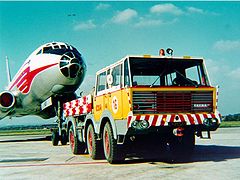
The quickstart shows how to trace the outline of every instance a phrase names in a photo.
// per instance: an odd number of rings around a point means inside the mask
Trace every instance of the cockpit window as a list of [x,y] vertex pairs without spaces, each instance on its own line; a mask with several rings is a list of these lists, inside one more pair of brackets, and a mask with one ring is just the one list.
[[49,43],[51,44],[48,44],[36,53],[36,55],[41,54],[53,54],[62,55],[69,51],[73,52],[75,54],[79,57],[81,57],[81,54],[73,47],[66,44],[53,43]]
[[53,49],[50,45],[49,47],[44,47],[43,49],[43,53],[47,53]]
[[79,53],[75,53],[74,51],[69,50],[64,54],[63,54],[60,60],[60,70],[64,76],[71,78],[75,78],[76,77],[83,72],[82,71],[83,60],[80,54]]
[[35,55],[42,54],[42,49],[39,51],[37,51],[39,52]]
[[68,51],[70,50],[67,49],[61,49],[57,48],[59,49],[54,49],[50,48],[46,47],[48,48],[43,48],[43,54],[53,54],[62,55]]

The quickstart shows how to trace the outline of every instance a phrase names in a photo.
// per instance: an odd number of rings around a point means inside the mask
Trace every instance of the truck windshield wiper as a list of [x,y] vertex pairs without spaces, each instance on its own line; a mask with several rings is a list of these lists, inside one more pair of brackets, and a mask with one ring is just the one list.
[[153,86],[160,78],[160,76],[158,76],[154,82],[149,86],[152,87],[153,87]]
[[154,86],[155,84],[160,78],[164,73],[166,70],[165,68],[162,72],[156,79],[150,86],[150,88]]

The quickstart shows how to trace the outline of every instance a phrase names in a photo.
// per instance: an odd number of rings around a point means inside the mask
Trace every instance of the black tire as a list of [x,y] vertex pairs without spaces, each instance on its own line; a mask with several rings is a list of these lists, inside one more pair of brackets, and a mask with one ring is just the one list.
[[57,130],[53,130],[52,132],[51,141],[52,139],[52,144],[53,146],[57,146],[59,142],[59,138],[60,140],[59,135],[59,134]]
[[67,135],[66,130],[62,130],[61,135],[61,140],[60,140],[62,145],[66,145],[67,143]]
[[73,154],[81,154],[85,153],[86,147],[85,143],[84,142],[80,142],[78,139],[78,135],[77,133],[75,137],[74,134],[74,130],[72,125],[69,130],[69,142],[71,150]]
[[123,152],[117,144],[117,140],[115,139],[114,138],[113,131],[111,126],[109,122],[107,122],[104,127],[103,132],[103,144],[104,154],[107,161],[111,164],[119,163],[124,161],[125,157],[124,153]]
[[96,160],[97,159],[102,159],[103,157],[103,150],[102,141],[97,140],[97,135],[94,131],[94,128],[92,124],[89,124],[87,128],[86,136],[86,140],[87,148],[88,152],[92,159]]

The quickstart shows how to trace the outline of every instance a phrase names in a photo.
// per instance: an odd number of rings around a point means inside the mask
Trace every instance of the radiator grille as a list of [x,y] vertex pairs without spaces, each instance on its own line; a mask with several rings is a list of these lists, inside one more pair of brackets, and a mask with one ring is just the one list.
[[133,92],[133,113],[136,114],[150,114],[173,113],[193,113],[208,112],[212,112],[213,110],[213,92],[211,91],[206,91],[202,92],[196,91],[182,91],[166,92],[156,91],[158,92],[152,91],[154,92],[142,91],[137,91]]

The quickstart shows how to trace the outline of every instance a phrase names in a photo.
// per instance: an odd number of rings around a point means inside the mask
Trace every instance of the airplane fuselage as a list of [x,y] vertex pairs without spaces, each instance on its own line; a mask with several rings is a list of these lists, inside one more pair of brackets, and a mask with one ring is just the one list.
[[[14,95],[16,101],[13,108],[8,112],[10,113],[6,115],[14,116],[35,115],[33,114],[42,116],[41,113],[42,109],[41,104],[50,98],[58,97],[59,98],[63,98],[72,94],[75,92],[82,82],[84,78],[86,70],[86,65],[79,52],[75,48],[64,43],[50,43],[40,47],[31,54],[26,60],[7,88],[7,91],[10,92]],[[48,115],[45,114],[44,117],[48,119]]]

